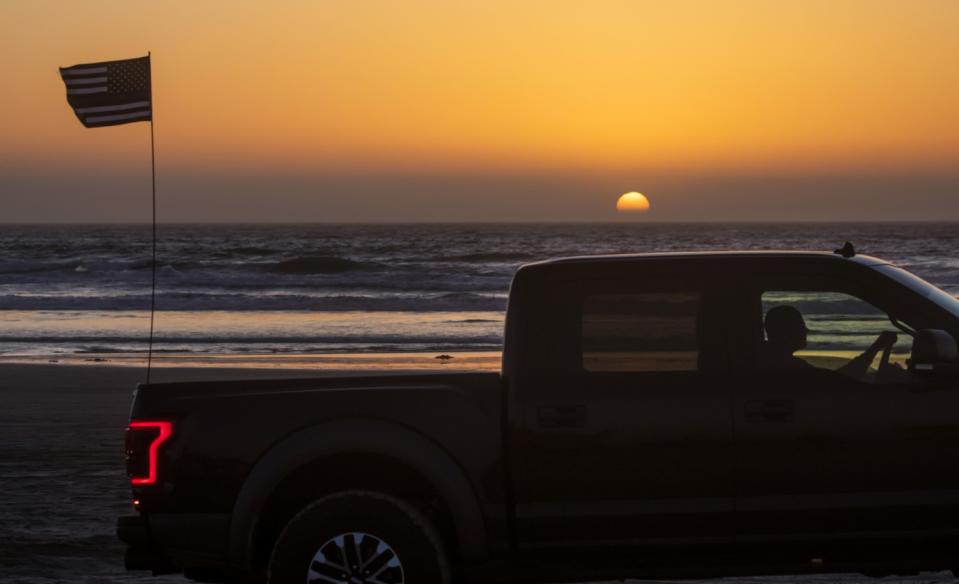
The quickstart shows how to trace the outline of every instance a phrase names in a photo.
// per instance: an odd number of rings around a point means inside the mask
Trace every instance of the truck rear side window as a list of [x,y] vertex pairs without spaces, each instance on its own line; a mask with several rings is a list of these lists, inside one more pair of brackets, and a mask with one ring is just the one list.
[[584,370],[595,372],[651,372],[694,371],[698,369],[699,350],[697,321],[701,302],[699,294],[692,292],[653,292],[591,295],[584,299],[582,317],[582,360]]

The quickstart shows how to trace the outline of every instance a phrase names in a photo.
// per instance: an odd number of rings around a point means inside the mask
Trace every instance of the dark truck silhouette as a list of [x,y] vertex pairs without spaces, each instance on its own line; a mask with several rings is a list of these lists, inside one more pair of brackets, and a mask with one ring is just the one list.
[[[957,567],[959,540],[959,301],[894,265],[844,249],[837,253],[777,252],[649,254],[561,259],[523,266],[513,280],[508,304],[502,374],[479,373],[152,384],[137,388],[127,438],[127,458],[138,515],[119,519],[129,569],[180,570],[197,580],[341,583],[552,582],[607,578],[855,571],[877,574]],[[792,328],[793,340],[770,361],[767,329]]]

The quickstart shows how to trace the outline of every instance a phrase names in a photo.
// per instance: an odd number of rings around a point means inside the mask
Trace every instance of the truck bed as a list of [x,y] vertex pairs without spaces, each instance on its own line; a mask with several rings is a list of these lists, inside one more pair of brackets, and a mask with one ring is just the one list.
[[[505,471],[502,464],[503,390],[499,373],[425,374],[356,375],[312,378],[156,383],[138,386],[130,413],[133,420],[170,420],[173,430],[160,455],[159,466],[163,487],[137,489],[141,512],[149,527],[149,539],[181,563],[229,565],[251,557],[249,546],[278,500],[289,499],[290,484],[358,473],[375,457],[386,464],[379,472],[385,481],[411,480],[405,476],[391,476],[390,458],[405,464],[419,456],[424,469],[435,462],[438,477],[459,477],[460,485],[448,487],[473,501],[448,512],[474,515],[470,532],[483,533],[476,523],[502,525],[505,515]],[[190,552],[189,558],[166,546],[173,544]]]

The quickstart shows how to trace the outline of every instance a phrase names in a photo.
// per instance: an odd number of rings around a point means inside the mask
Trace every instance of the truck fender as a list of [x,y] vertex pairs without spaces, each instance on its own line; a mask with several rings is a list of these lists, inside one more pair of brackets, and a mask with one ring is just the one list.
[[275,445],[257,461],[241,488],[233,509],[229,540],[229,558],[235,565],[248,565],[252,558],[253,535],[261,511],[282,480],[295,470],[320,458],[349,452],[382,455],[407,465],[419,473],[435,487],[448,507],[454,521],[458,549],[463,559],[482,559],[488,553],[485,521],[475,492],[467,476],[446,451],[424,436],[400,424],[374,419],[358,418],[332,421],[298,430]]

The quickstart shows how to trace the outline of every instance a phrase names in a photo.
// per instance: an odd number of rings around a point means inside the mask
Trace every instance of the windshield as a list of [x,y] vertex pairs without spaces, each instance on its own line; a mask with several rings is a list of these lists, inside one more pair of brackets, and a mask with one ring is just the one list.
[[959,318],[959,300],[955,297],[913,274],[903,269],[896,266],[885,264],[887,265],[875,266],[878,271],[890,277],[926,298],[930,300],[953,315]]

